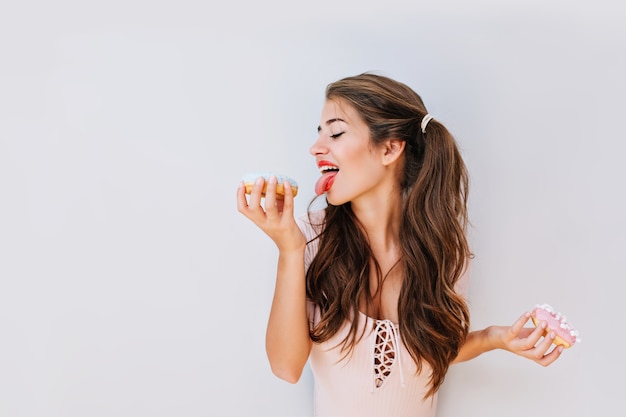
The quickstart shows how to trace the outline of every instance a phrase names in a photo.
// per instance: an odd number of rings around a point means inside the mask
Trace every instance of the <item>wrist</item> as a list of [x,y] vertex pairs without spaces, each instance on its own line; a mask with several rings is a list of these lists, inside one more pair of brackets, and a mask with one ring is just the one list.
[[301,245],[294,245],[284,246],[278,247],[278,256],[280,260],[287,261],[303,261],[305,255],[306,243]]
[[492,325],[483,330],[486,334],[485,341],[486,339],[487,350],[504,349],[506,345],[504,337],[503,328],[504,327]]
[[286,256],[295,255],[303,255],[305,251],[306,247],[306,241],[303,235],[299,232],[292,238],[279,243],[280,242],[276,242],[277,246],[280,255],[288,255]]

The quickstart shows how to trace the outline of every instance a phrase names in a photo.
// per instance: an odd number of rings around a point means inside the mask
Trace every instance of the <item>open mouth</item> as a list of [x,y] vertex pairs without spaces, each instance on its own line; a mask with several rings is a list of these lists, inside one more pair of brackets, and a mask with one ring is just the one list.
[[322,175],[315,185],[315,191],[318,196],[328,191],[332,186],[334,182],[335,177],[339,171],[339,167],[333,164],[321,160],[318,166]]
[[323,174],[327,173],[325,172],[339,171],[339,167],[335,165],[331,165],[323,164],[319,166],[320,172]]

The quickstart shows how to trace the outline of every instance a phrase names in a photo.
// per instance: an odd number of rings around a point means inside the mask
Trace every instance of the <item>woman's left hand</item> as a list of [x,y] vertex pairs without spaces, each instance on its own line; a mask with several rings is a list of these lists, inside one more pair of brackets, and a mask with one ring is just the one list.
[[563,351],[564,346],[554,346],[555,331],[549,331],[546,335],[545,333],[547,322],[541,322],[535,327],[524,327],[530,318],[530,313],[526,312],[516,320],[512,326],[492,326],[490,329],[499,340],[502,345],[501,348],[523,357],[530,359],[543,366],[548,366],[558,359]]

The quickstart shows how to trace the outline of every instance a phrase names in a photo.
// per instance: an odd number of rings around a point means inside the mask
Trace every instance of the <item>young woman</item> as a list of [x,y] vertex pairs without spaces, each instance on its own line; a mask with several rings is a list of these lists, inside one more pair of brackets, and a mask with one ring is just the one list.
[[242,183],[237,192],[238,210],[266,233],[275,243],[279,250],[275,291],[267,329],[266,350],[274,374],[290,382],[297,382],[308,359],[314,375],[316,416],[435,416],[437,393],[451,363],[468,360],[492,349],[504,349],[546,366],[558,359],[563,347],[553,347],[554,333],[542,338],[545,326],[524,327],[530,316],[526,311],[512,326],[494,326],[471,332],[467,300],[467,268],[472,255],[466,238],[468,177],[454,138],[443,125],[429,115],[420,97],[406,85],[384,76],[366,73],[336,81],[328,86],[316,141],[309,150],[322,174],[315,191],[328,203],[320,210],[310,209],[304,217],[294,218],[291,184],[284,182],[285,197],[276,195],[277,179],[269,177],[265,197],[261,196],[265,180],[259,177],[248,199]]

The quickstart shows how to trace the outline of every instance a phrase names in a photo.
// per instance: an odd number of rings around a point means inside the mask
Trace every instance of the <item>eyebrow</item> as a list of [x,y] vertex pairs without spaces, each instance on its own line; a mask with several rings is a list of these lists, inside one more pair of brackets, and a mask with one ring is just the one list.
[[[328,126],[335,122],[344,122],[345,124],[345,120],[344,120],[340,118],[334,118],[327,120],[325,123],[326,126]],[[322,129],[321,126],[318,126],[317,130],[318,132],[318,134],[321,130]]]

